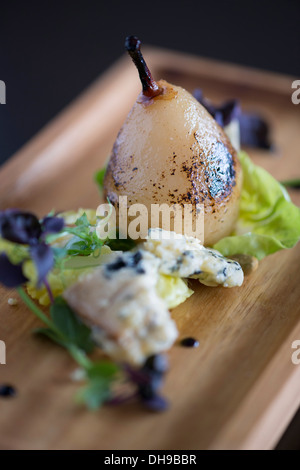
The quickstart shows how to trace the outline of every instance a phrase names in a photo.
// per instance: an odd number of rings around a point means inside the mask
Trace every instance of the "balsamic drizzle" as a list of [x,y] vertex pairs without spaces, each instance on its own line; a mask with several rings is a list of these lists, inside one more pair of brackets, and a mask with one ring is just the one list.
[[7,384],[3,384],[1,385],[0,386],[0,397],[9,398],[11,398],[15,396],[17,392],[16,393],[16,389],[11,385]]
[[194,338],[190,337],[185,337],[187,338],[182,339],[180,343],[183,347],[195,348],[199,346],[199,341]]

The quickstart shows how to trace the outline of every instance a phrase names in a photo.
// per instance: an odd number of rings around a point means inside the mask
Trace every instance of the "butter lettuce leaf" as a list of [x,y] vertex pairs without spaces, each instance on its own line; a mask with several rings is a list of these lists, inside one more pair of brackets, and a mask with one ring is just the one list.
[[158,280],[156,287],[157,294],[166,302],[167,308],[171,309],[174,308],[182,303],[194,293],[194,291],[188,287],[187,281],[178,277],[174,277],[167,275],[160,274]]
[[219,251],[225,256],[229,257],[234,254],[247,254],[255,257],[261,259],[279,250],[287,248],[291,248],[300,240],[300,209],[292,203],[286,189],[277,181],[264,169],[254,164],[245,152],[240,152],[239,156],[243,171],[244,180],[240,203],[240,212],[235,231],[231,236],[222,239],[212,247]]

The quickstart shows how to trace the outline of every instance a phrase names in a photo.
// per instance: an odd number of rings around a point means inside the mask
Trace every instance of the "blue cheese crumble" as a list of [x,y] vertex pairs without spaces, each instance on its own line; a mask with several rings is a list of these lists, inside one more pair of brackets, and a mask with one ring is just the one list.
[[244,277],[243,271],[240,265],[237,261],[230,260],[222,256],[218,251],[204,247],[198,239],[177,234],[160,229],[150,229],[146,241],[142,244],[142,249],[151,253],[160,260],[158,269],[163,274],[177,277],[198,279],[203,284],[209,286],[215,286],[234,287],[242,285]]
[[171,347],[178,335],[175,323],[172,319],[165,303],[157,293],[156,286],[159,275],[158,268],[159,260],[150,253],[140,251],[123,253],[111,262],[95,269],[81,278],[64,292],[64,297],[68,303],[82,318],[86,322],[91,325],[95,341],[109,356],[118,361],[123,361],[137,365],[142,364],[148,356],[167,350]]

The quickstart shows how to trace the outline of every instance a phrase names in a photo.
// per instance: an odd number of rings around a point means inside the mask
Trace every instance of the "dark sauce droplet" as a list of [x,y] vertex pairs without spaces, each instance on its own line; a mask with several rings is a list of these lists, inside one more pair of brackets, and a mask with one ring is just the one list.
[[194,338],[190,337],[185,337],[187,338],[182,339],[180,344],[184,347],[195,348],[199,346],[199,341]]
[[13,386],[5,384],[4,385],[0,385],[0,397],[11,398],[15,396],[16,394],[16,390]]

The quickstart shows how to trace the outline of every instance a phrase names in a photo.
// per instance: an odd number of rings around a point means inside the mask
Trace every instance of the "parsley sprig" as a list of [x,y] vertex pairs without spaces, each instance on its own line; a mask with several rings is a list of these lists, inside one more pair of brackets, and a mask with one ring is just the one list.
[[65,247],[67,255],[77,256],[78,255],[84,256],[88,256],[92,254],[95,256],[100,252],[104,242],[98,238],[96,233],[95,226],[90,223],[85,212],[81,217],[76,220],[74,228],[67,226],[64,231],[73,235]]

